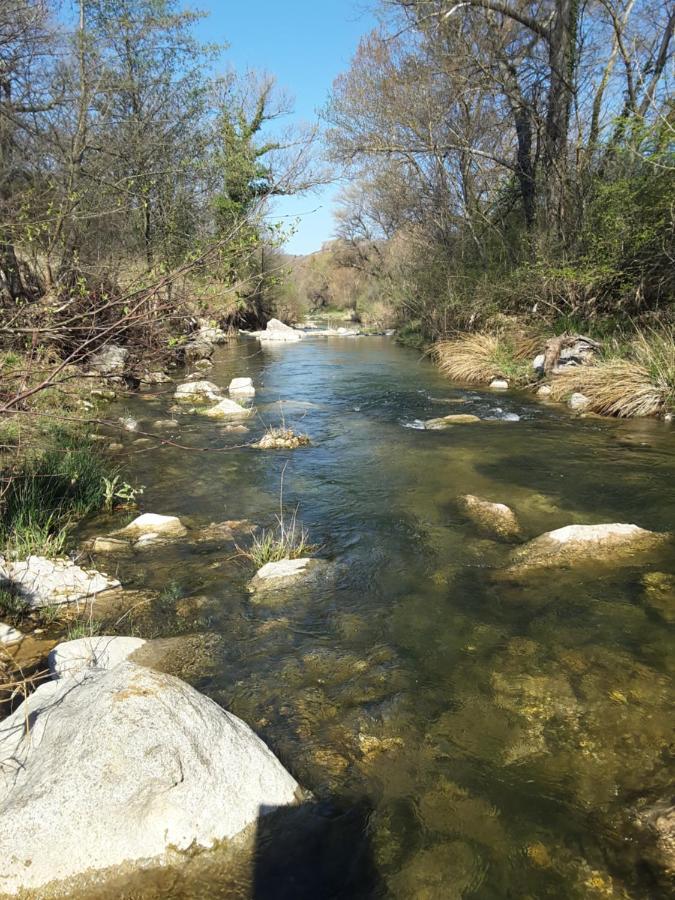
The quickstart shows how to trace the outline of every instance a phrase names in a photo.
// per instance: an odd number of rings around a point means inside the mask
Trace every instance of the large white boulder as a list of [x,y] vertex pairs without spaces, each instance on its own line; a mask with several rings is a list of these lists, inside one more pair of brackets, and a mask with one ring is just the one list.
[[100,667],[80,672],[77,681],[67,676],[41,685],[2,725],[0,736],[0,894],[15,895],[22,891],[42,892],[49,882],[62,882],[85,873],[90,877],[125,864],[160,864],[176,859],[176,851],[193,851],[236,836],[269,810],[296,802],[300,790],[295,780],[247,725],[180,680],[125,660],[108,669]]
[[242,406],[233,400],[226,398],[221,400],[217,404],[202,411],[202,414],[210,418],[223,419],[242,417],[249,416],[253,410]]
[[0,562],[0,587],[7,582],[34,608],[82,601],[106,590],[120,586],[120,582],[97,571],[79,567],[69,559],[56,559],[52,560],[38,556],[30,556],[25,560]]
[[610,562],[614,564],[631,560],[635,554],[657,547],[670,539],[670,535],[650,531],[633,524],[617,523],[590,525],[569,525],[541,535],[525,544],[514,553],[512,566],[507,572],[518,573],[529,569],[571,565],[590,562]]
[[298,341],[302,339],[303,333],[285,324],[276,318],[271,318],[267,324],[265,331],[260,331],[254,333],[261,341]]
[[208,381],[195,380],[186,382],[177,386],[174,398],[176,401],[189,402],[197,402],[216,401],[221,399],[222,395],[219,387]]
[[242,396],[251,396],[255,395],[255,388],[251,378],[241,377],[232,379],[229,385],[229,393]]

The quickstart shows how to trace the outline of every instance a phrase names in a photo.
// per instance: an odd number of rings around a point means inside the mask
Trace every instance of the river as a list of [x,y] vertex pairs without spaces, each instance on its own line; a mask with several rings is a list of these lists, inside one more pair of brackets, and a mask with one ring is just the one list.
[[[171,898],[298,897],[495,898],[658,897],[662,889],[643,860],[644,847],[630,823],[634,805],[664,795],[672,778],[667,756],[672,744],[673,607],[660,609],[647,589],[651,572],[675,573],[675,560],[666,552],[625,565],[561,570],[505,583],[497,576],[513,547],[480,533],[457,507],[457,495],[471,493],[512,506],[528,538],[571,523],[630,522],[659,531],[672,530],[675,505],[675,446],[672,428],[662,423],[573,417],[563,407],[538,403],[525,393],[476,390],[447,383],[427,359],[383,337],[319,339],[272,346],[241,338],[218,350],[207,378],[225,389],[233,376],[252,376],[257,392],[247,435],[198,416],[178,415],[176,428],[163,432],[188,450],[125,434],[125,479],[144,485],[143,510],[180,516],[189,527],[242,518],[269,527],[279,510],[282,475],[284,508],[296,512],[322,557],[333,562],[333,577],[319,590],[298,590],[281,605],[256,605],[245,588],[254,571],[228,542],[172,544],[113,563],[125,587],[157,590],[161,599],[130,613],[116,628],[149,637],[191,636],[190,652],[173,669],[255,729],[314,798],[311,808],[321,839],[305,824],[291,850],[283,821],[262,830],[253,874],[232,870],[225,850],[184,866],[140,874],[87,897]],[[261,452],[241,445],[282,420],[311,437],[310,448]],[[171,391],[136,397],[113,411],[139,419],[141,431],[153,432],[173,402]],[[418,421],[455,412],[475,413],[485,421],[438,431],[419,430]],[[100,519],[89,530],[111,525]]]

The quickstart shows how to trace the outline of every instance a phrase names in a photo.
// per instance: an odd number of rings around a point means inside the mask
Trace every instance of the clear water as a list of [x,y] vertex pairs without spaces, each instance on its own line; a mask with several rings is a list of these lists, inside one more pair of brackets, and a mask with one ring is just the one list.
[[[656,606],[643,581],[647,572],[675,573],[672,547],[626,564],[557,571],[506,583],[497,576],[513,548],[483,535],[457,510],[456,497],[468,492],[513,506],[528,537],[571,523],[632,522],[656,530],[672,530],[675,505],[675,444],[673,430],[664,424],[572,418],[563,408],[536,404],[530,396],[462,388],[446,382],[427,360],[385,338],[311,340],[270,348],[243,339],[219,350],[207,378],[226,388],[231,377],[250,375],[258,389],[249,434],[235,433],[210,420],[180,414],[172,439],[191,449],[136,442],[139,435],[125,434],[128,480],[145,484],[144,510],[180,516],[194,528],[233,518],[271,525],[278,510],[282,471],[286,509],[295,508],[323,557],[335,562],[330,580],[320,588],[291,591],[275,606],[253,604],[245,586],[253,571],[228,542],[173,545],[118,561],[125,587],[164,590],[162,599],[135,609],[118,628],[153,637],[184,636],[170,668],[253,726],[313,797],[303,815],[270,817],[259,830],[256,856],[243,862],[223,848],[178,866],[136,875],[87,896],[143,898],[272,897],[517,898],[666,897],[646,843],[629,823],[636,803],[666,795],[671,781],[675,598]],[[281,419],[312,438],[312,447],[288,452],[230,448],[254,438]],[[126,408],[151,433],[173,403],[169,392],[129,401]],[[487,421],[436,432],[418,430],[415,422],[452,412],[474,412]]]

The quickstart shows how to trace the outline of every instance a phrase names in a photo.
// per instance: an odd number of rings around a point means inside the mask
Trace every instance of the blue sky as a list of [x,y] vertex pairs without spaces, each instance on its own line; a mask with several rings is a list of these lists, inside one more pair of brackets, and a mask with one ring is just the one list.
[[[374,19],[367,9],[367,0],[255,0],[245,3],[240,0],[201,0],[193,5],[210,14],[197,30],[200,39],[211,42],[226,42],[230,45],[224,60],[240,71],[250,68],[270,72],[295,99],[295,118],[308,122],[316,121],[317,112],[325,103],[334,78],[347,68],[361,36],[375,25]],[[315,193],[276,201],[275,212],[289,222],[299,219],[296,232],[285,247],[289,253],[307,253],[319,249],[322,243],[333,236],[332,208],[339,186],[329,185]]]

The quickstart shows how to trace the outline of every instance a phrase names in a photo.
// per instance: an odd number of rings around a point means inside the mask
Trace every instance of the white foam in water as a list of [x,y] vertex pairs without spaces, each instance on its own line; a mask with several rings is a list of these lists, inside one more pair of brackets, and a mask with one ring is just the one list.
[[418,419],[416,419],[411,422],[407,422],[403,423],[403,427],[410,428],[416,430],[425,430],[425,425],[423,421]]

